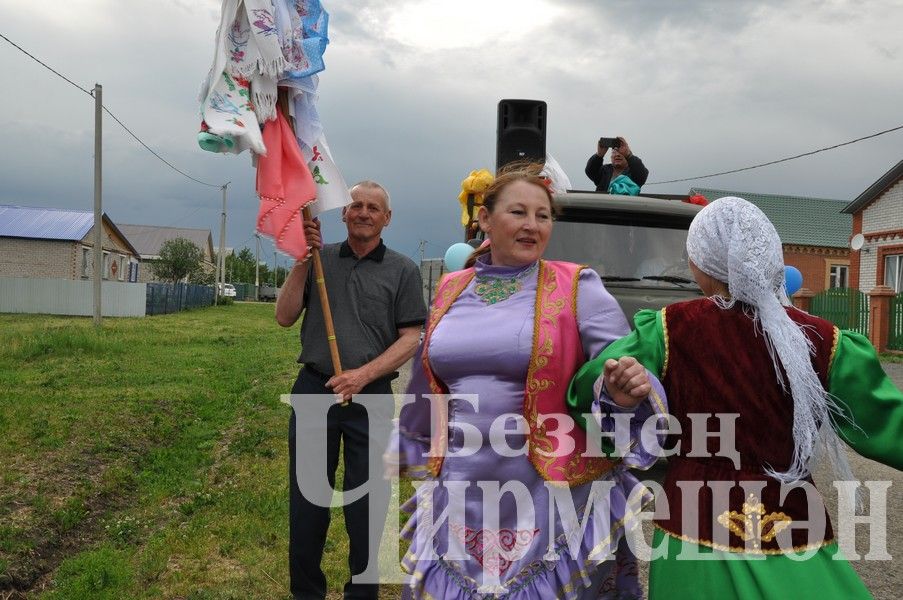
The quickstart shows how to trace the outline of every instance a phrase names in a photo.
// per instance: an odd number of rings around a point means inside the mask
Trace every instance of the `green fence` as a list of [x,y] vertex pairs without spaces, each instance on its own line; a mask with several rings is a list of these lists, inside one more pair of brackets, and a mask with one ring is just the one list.
[[890,300],[888,343],[888,349],[892,350],[903,351],[903,293],[899,293]]
[[869,304],[867,295],[858,290],[846,288],[833,288],[820,293],[811,298],[810,313],[830,321],[840,328],[854,331],[868,336]]
[[211,306],[214,300],[214,286],[180,283],[154,283],[146,283],[146,315],[169,314],[192,308]]
[[236,290],[236,295],[235,300],[242,301],[251,301],[255,300],[255,288],[254,284],[248,283],[238,283],[232,282]]

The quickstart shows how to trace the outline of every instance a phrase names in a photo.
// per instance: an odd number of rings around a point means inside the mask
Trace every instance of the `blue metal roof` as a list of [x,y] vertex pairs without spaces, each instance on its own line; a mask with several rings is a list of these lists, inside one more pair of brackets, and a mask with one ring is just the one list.
[[92,227],[94,219],[92,211],[85,211],[66,209],[14,206],[10,205],[0,205],[0,236],[38,239],[59,240],[82,240]]

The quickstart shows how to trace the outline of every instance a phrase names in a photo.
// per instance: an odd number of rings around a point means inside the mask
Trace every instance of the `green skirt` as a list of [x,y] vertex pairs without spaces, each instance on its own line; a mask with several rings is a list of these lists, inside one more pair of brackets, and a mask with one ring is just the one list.
[[708,599],[786,599],[845,600],[872,599],[871,595],[849,562],[841,556],[832,558],[840,552],[836,542],[824,546],[807,560],[794,560],[786,555],[777,554],[740,559],[680,560],[674,558],[684,552],[684,556],[693,553],[738,556],[738,555],[683,541],[655,528],[652,548],[660,548],[662,543],[667,545],[656,552],[664,554],[650,562],[649,600]]

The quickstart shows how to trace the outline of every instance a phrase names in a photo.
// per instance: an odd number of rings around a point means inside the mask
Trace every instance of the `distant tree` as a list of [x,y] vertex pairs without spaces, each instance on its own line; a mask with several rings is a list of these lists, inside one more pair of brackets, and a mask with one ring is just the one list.
[[215,282],[215,272],[212,270],[206,270],[202,268],[190,275],[189,278],[190,283],[202,285],[213,285]]
[[150,264],[151,270],[158,279],[171,282],[187,281],[198,282],[203,279],[203,252],[199,247],[189,240],[184,238],[176,238],[164,242],[160,250],[160,258]]
[[226,272],[228,276],[228,281],[233,282],[254,283],[255,272],[254,267],[254,256],[250,249],[245,247],[236,254],[230,254],[225,257],[226,268]]

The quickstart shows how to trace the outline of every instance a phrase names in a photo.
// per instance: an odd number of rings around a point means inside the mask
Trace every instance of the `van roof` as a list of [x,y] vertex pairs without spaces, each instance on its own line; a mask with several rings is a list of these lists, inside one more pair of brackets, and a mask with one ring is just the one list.
[[563,209],[571,208],[579,210],[589,210],[598,209],[603,210],[653,214],[686,216],[691,219],[703,207],[681,201],[687,196],[666,196],[662,197],[613,195],[599,192],[579,191],[569,191],[564,194],[555,194],[555,200]]

